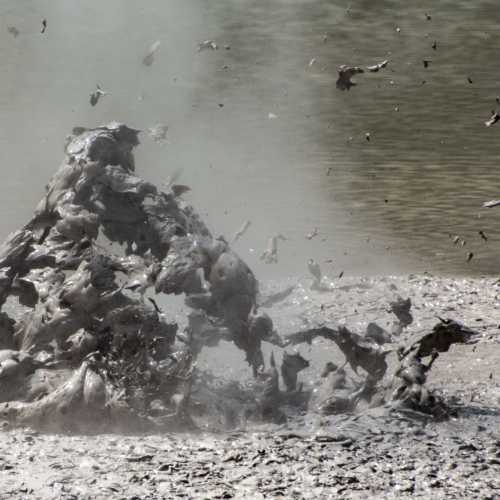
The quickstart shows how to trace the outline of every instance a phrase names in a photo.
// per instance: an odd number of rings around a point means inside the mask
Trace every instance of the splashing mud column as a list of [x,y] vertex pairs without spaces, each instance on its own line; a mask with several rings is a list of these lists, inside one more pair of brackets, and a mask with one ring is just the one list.
[[[85,416],[97,416],[104,427],[113,422],[172,425],[185,422],[195,360],[204,345],[214,345],[221,339],[231,340],[244,351],[255,373],[262,367],[261,340],[279,341],[269,317],[256,312],[257,282],[252,272],[222,238],[214,239],[198,215],[171,192],[161,192],[152,184],[136,176],[133,149],[138,143],[138,131],[117,122],[93,129],[75,128],[67,140],[65,160],[47,187],[47,193],[24,228],[10,236],[0,252],[0,302],[5,310],[8,297],[16,297],[23,312],[17,320],[1,311],[0,334],[0,417],[16,424],[77,428],[85,422]],[[168,323],[154,300],[144,301],[145,294],[153,288],[158,293],[186,295],[186,303],[194,309],[185,332],[178,334],[176,324]]]
[[[258,283],[252,272],[222,237],[214,239],[199,216],[171,190],[164,192],[135,174],[133,148],[139,144],[137,131],[117,122],[93,129],[76,128],[67,140],[65,160],[48,185],[46,193],[28,224],[8,238],[0,251],[0,418],[14,424],[69,430],[117,428],[121,424],[138,428],[174,429],[196,424],[195,407],[224,414],[227,421],[238,422],[234,406],[245,407],[259,419],[283,422],[289,415],[282,411],[289,406],[291,418],[310,408],[324,414],[355,412],[359,406],[388,404],[395,409],[403,408],[438,416],[446,415],[446,406],[423,386],[438,352],[446,352],[452,343],[471,343],[476,333],[457,322],[443,319],[432,331],[399,352],[399,365],[388,381],[387,357],[393,350],[380,345],[385,338],[378,329],[375,335],[362,336],[341,325],[334,328],[325,325],[292,334],[283,341],[275,330],[271,318],[257,308]],[[296,354],[284,354],[281,369],[286,391],[280,391],[278,371],[273,357],[266,371],[261,348],[263,340],[279,348],[305,342],[310,344],[317,336],[331,341],[345,356],[344,366],[328,369],[319,400],[297,383],[297,373],[308,366],[308,361]],[[204,347],[217,345],[220,340],[230,341],[243,351],[256,379],[253,391],[231,383],[218,390],[196,366],[197,357]],[[189,311],[185,331],[179,332],[177,323],[170,323],[150,293],[184,295]],[[402,330],[412,323],[411,300],[401,298],[390,304]],[[345,372],[348,364],[356,379]],[[426,364],[421,359],[430,356],[431,360]]]

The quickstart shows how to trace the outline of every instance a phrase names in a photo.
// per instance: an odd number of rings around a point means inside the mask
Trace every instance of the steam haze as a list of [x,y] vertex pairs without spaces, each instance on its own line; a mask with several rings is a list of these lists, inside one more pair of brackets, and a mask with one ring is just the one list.
[[[64,138],[75,125],[93,127],[116,119],[143,130],[160,122],[168,125],[168,144],[158,145],[144,132],[136,152],[136,166],[141,175],[159,185],[178,167],[184,170],[179,182],[193,187],[185,199],[194,205],[214,233],[230,237],[248,219],[253,224],[234,248],[261,278],[306,275],[306,262],[311,256],[321,262],[326,274],[374,274],[431,271],[460,273],[489,273],[498,270],[498,215],[478,209],[483,201],[500,196],[500,184],[494,171],[498,158],[498,129],[484,127],[498,91],[498,68],[489,66],[500,41],[495,31],[499,13],[486,2],[476,2],[477,8],[467,8],[467,3],[442,4],[435,13],[431,1],[417,9],[391,2],[352,2],[348,12],[346,2],[149,0],[145,3],[119,0],[74,2],[63,0],[29,1],[3,0],[0,57],[3,84],[0,89],[2,185],[1,239],[27,221],[63,156]],[[387,70],[355,77],[358,85],[346,93],[334,88],[338,64],[371,65],[386,58],[390,60]],[[267,265],[258,260],[270,237],[281,232],[288,240],[279,243],[278,264]],[[447,233],[461,234],[477,257],[467,266],[464,249],[454,247]],[[150,68],[140,62],[156,39],[162,43]],[[97,83],[109,93],[92,108],[88,101]],[[197,52],[198,43],[212,38],[219,49]],[[476,234],[482,228],[490,238],[486,246]],[[21,32],[15,39],[6,29],[13,25]],[[311,240],[304,237],[317,226],[319,235]],[[40,34],[42,18],[47,18],[47,33]],[[426,8],[434,14],[431,23],[424,19]],[[434,61],[424,70],[421,60],[427,57]],[[438,39],[438,51],[431,51],[432,39]]]

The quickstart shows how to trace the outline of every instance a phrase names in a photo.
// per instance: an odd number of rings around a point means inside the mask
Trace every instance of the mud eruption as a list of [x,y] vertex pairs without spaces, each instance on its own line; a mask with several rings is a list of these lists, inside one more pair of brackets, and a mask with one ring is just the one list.
[[[436,357],[454,342],[469,343],[475,334],[455,321],[441,320],[432,332],[399,351],[399,365],[389,378],[386,358],[392,351],[377,343],[386,335],[381,329],[362,337],[343,326],[318,328],[299,332],[283,341],[273,327],[271,318],[258,310],[258,284],[251,270],[232,250],[222,237],[214,238],[194,210],[185,204],[173,190],[164,192],[135,175],[133,148],[139,144],[138,131],[117,123],[93,129],[76,128],[66,142],[66,159],[48,185],[46,194],[25,227],[10,236],[0,252],[0,297],[3,310],[0,316],[0,418],[14,425],[29,425],[41,428],[79,430],[90,424],[92,430],[134,425],[138,428],[175,429],[193,425],[204,413],[218,414],[228,428],[242,423],[237,408],[245,408],[246,416],[280,422],[300,412],[338,413],[355,411],[359,403],[400,407],[439,416],[446,415],[445,404],[425,388],[426,375]],[[316,402],[297,380],[299,372],[310,364],[298,354],[285,354],[281,371],[287,391],[280,391],[279,373],[272,356],[271,366],[266,369],[261,348],[262,341],[274,344],[275,349],[312,340],[317,335],[330,340],[341,350],[357,378],[350,377],[343,368],[330,363],[324,373],[323,399]],[[236,383],[211,384],[195,363],[203,347],[217,345],[220,340],[231,341],[244,352],[256,379],[249,390]],[[145,295],[151,293],[185,295],[185,303],[191,309],[184,332],[168,319],[154,299]],[[411,322],[410,300],[402,303],[404,310],[391,305],[404,327]],[[289,291],[267,299],[268,305],[287,296]],[[431,360],[425,365],[422,359],[430,356]]]

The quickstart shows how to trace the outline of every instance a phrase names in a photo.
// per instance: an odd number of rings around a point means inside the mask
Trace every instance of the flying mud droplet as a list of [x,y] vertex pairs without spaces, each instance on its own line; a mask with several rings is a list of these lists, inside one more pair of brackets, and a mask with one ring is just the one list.
[[268,240],[268,244],[266,248],[259,258],[262,260],[267,264],[276,263],[278,262],[278,240],[285,241],[288,239],[281,234],[278,234],[273,236]]
[[482,206],[484,208],[492,208],[498,206],[500,206],[500,200],[489,200],[491,201],[484,202]]
[[309,240],[311,240],[316,237],[319,233],[318,229],[316,226],[311,232],[305,235],[305,238]]
[[231,239],[230,243],[233,244],[239,240],[246,232],[250,226],[251,225],[251,221],[250,220],[246,220],[238,230],[236,231]]
[[336,82],[336,87],[341,90],[350,90],[351,87],[357,85],[355,82],[351,81],[351,78],[355,75],[364,73],[364,70],[361,68],[356,66],[352,67],[345,65],[341,65],[338,69],[338,78]]
[[155,54],[156,54],[160,47],[161,43],[158,39],[151,46],[146,54],[143,58],[142,60],[142,64],[146,66],[151,66],[153,63],[155,58]]
[[484,122],[486,127],[490,127],[495,124],[497,123],[500,118],[500,116],[497,112],[493,110],[491,113],[492,113],[490,119],[485,122]]
[[96,106],[102,96],[108,95],[108,92],[102,90],[102,89],[98,83],[96,86],[96,90],[90,94],[90,98],[89,101],[92,107]]
[[20,32],[19,31],[15,26],[8,26],[7,29],[8,33],[10,33],[16,39]]
[[386,67],[389,61],[387,60],[385,60],[381,62],[371,66],[367,66],[366,70],[367,69],[370,72],[377,72],[381,69]]
[[212,40],[206,40],[204,41],[199,43],[197,51],[200,52],[204,50],[216,50],[218,49],[218,45]]
[[163,184],[167,190],[170,190],[172,185],[176,184],[178,180],[181,176],[183,172],[183,168],[178,168],[177,170],[176,168]]
[[180,184],[172,184],[170,188],[174,196],[174,197],[179,198],[177,197],[182,197],[182,195],[192,190],[189,186]]
[[168,126],[164,124],[159,123],[147,129],[149,135],[153,140],[155,142],[159,144],[167,143],[167,138]]

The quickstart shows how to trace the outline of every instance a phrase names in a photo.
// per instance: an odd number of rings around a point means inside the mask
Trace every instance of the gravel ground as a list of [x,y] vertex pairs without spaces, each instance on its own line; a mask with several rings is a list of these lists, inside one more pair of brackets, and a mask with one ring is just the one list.
[[[269,311],[282,335],[320,323],[345,323],[355,331],[362,332],[370,320],[389,328],[392,321],[386,305],[396,294],[412,297],[415,322],[396,341],[406,341],[431,327],[439,316],[457,319],[480,332],[480,341],[474,346],[455,346],[438,358],[431,373],[429,385],[442,393],[453,405],[457,416],[441,423],[378,409],[327,418],[310,414],[280,426],[257,426],[220,433],[208,432],[155,435],[44,435],[34,431],[4,428],[0,456],[0,498],[82,499],[267,498],[500,498],[500,283],[493,279],[461,279],[412,276],[376,278],[345,278],[331,282],[332,291],[322,293],[309,291],[307,281],[298,284],[293,294]],[[343,359],[334,346],[322,341],[300,351],[311,361],[311,367],[300,374],[306,386],[315,380],[324,360]],[[246,377],[247,369],[234,369],[242,355],[226,346],[206,351],[200,363],[222,373],[232,366],[231,376]],[[281,288],[288,284],[282,282],[263,285],[264,292]]]

